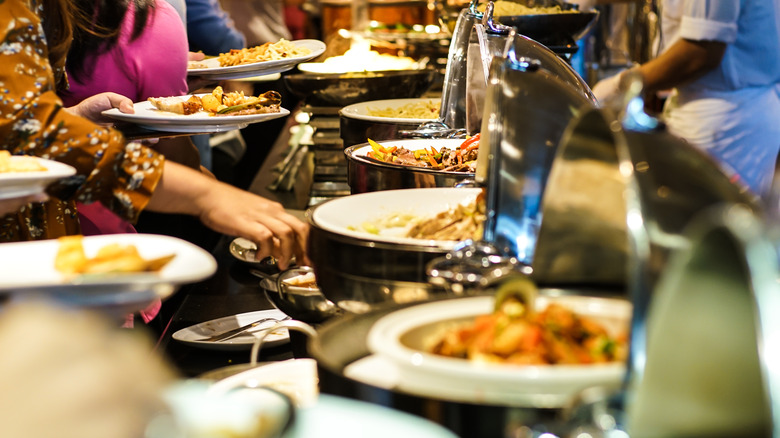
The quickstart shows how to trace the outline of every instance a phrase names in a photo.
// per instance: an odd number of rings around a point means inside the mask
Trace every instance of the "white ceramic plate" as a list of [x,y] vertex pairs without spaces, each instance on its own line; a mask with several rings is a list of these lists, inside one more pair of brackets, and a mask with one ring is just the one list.
[[32,195],[43,192],[48,185],[55,181],[75,174],[76,170],[72,166],[62,163],[37,157],[24,157],[12,156],[11,161],[34,159],[47,169],[44,171],[20,172],[8,172],[0,173],[0,199],[8,199],[25,196]]
[[[398,370],[397,385],[400,390],[414,394],[462,402],[545,408],[558,408],[563,406],[579,391],[587,387],[600,385],[617,386],[622,381],[625,371],[625,363],[581,365],[520,366],[516,365],[480,363],[430,354],[424,351],[424,346],[443,323],[472,318],[477,315],[491,313],[493,308],[493,297],[471,297],[423,304],[396,311],[378,320],[369,331],[367,342],[372,353],[395,365]],[[575,312],[598,320],[614,334],[628,330],[632,307],[627,300],[563,295],[554,297],[540,296],[537,300],[537,308],[545,308],[550,301],[559,302]],[[354,374],[367,376],[371,374],[352,370]],[[386,379],[378,382],[378,386],[387,385]]]
[[455,434],[447,429],[428,420],[408,413],[375,404],[325,394],[321,394],[314,406],[300,409],[296,412],[297,418],[290,431],[286,434],[284,438],[330,438],[336,436],[340,438],[362,438],[366,437],[379,438],[456,438]]
[[264,61],[234,66],[221,67],[217,57],[211,58],[200,61],[191,61],[190,64],[200,64],[205,66],[205,68],[188,68],[188,75],[193,76],[198,76],[210,79],[219,80],[239,79],[244,78],[279,73],[291,70],[298,64],[315,58],[322,54],[325,50],[326,46],[324,42],[314,39],[292,40],[293,44],[299,47],[307,48],[312,52],[304,56],[294,57],[278,60]]
[[[227,340],[216,342],[203,341],[204,338],[251,323],[259,319],[269,317],[276,318],[280,320],[288,316],[275,308],[261,311],[248,312],[216,319],[198,324],[179,330],[173,334],[173,339],[193,346],[207,349],[232,351],[241,350],[250,350],[264,328],[268,328],[274,325],[275,321],[269,321],[261,324],[252,330]],[[269,347],[289,342],[289,332],[285,327],[267,335],[264,341],[263,347]]]
[[213,393],[206,382],[191,380],[177,382],[163,390],[163,398],[169,408],[149,424],[143,436],[149,438],[194,437],[269,438],[279,438],[295,415],[295,408],[289,399],[279,392],[266,388],[238,388],[232,391],[223,393]]
[[367,222],[372,223],[396,214],[408,214],[418,217],[432,217],[439,213],[450,209],[459,204],[465,204],[474,200],[482,190],[478,188],[416,188],[410,189],[390,190],[356,194],[323,202],[315,207],[311,213],[311,219],[314,224],[327,231],[357,238],[392,243],[401,243],[450,249],[458,242],[452,241],[440,241],[408,238],[403,236],[409,227],[401,227],[384,230],[378,234],[373,234],[363,230],[362,224]]
[[370,112],[374,110],[383,110],[389,108],[395,109],[410,104],[416,104],[426,102],[438,103],[436,99],[424,98],[406,98],[402,99],[395,99],[379,100],[356,103],[345,107],[340,110],[340,116],[373,122],[393,123],[397,124],[406,123],[420,123],[438,121],[438,116],[431,118],[405,118],[383,117],[371,115]]
[[0,258],[3,262],[3,273],[0,277],[0,294],[7,294],[17,299],[45,296],[53,297],[68,304],[87,307],[98,307],[116,314],[143,309],[155,299],[164,299],[176,290],[179,285],[200,281],[216,272],[217,263],[210,254],[199,247],[181,239],[168,236],[147,234],[114,234],[84,237],[83,244],[87,256],[92,257],[98,249],[112,243],[131,244],[137,248],[141,256],[147,259],[174,254],[174,258],[158,273],[121,274],[68,278],[53,267],[59,244],[57,240],[49,240],[0,244]]
[[[219,132],[243,128],[250,124],[272,120],[289,115],[289,111],[281,107],[279,112],[273,113],[227,116],[213,116],[203,112],[187,115],[177,114],[158,110],[148,101],[134,103],[135,114],[122,113],[116,108],[102,112],[104,115],[121,121],[133,123],[145,128],[153,130],[188,133]],[[180,97],[184,100],[188,99],[190,95]],[[201,97],[206,94],[197,94]]]

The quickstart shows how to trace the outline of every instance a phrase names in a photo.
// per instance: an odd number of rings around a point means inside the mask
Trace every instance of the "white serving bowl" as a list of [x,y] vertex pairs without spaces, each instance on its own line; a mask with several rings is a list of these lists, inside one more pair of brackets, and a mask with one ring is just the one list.
[[[594,386],[618,386],[625,375],[625,364],[621,362],[603,364],[526,366],[477,362],[435,355],[426,351],[427,344],[435,334],[448,324],[473,319],[476,315],[492,313],[494,302],[492,295],[444,300],[417,305],[393,312],[378,320],[369,331],[367,342],[373,354],[395,365],[398,371],[398,389],[412,394],[458,402],[541,408],[560,408],[581,390]],[[543,309],[551,302],[561,303],[578,314],[595,319],[603,324],[613,335],[628,329],[631,313],[631,304],[626,300],[584,296],[563,295],[559,296],[539,296],[536,302],[537,308]]]

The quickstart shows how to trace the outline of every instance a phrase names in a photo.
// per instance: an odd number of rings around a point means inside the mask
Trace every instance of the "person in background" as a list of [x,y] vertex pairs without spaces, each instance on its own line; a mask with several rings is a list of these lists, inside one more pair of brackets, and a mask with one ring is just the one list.
[[240,49],[246,47],[246,38],[236,27],[230,16],[221,7],[218,0],[186,0],[187,20],[187,29],[190,51],[196,52],[201,51],[207,55],[214,56],[227,52],[231,49]]
[[49,186],[50,202],[25,205],[18,212],[0,217],[0,241],[38,240],[80,233],[74,201],[102,203],[132,223],[142,210],[189,214],[197,217],[209,227],[223,234],[247,238],[258,245],[259,257],[275,256],[281,268],[286,268],[292,256],[305,261],[307,225],[283,210],[279,204],[219,182],[197,171],[165,159],[162,155],[138,143],[127,143],[118,131],[98,125],[93,121],[105,121],[100,113],[112,107],[127,113],[133,113],[132,100],[114,93],[103,93],[89,98],[73,107],[65,108],[55,91],[66,88],[65,58],[69,50],[74,27],[89,26],[91,17],[84,17],[67,1],[42,3],[36,0],[6,0],[0,4],[0,86],[4,99],[0,100],[0,135],[4,140],[2,147],[13,154],[33,155],[68,163],[76,168],[77,174]]
[[[661,3],[662,50],[658,56],[634,69],[642,75],[647,93],[673,89],[665,104],[663,117],[671,132],[710,154],[756,194],[766,195],[771,186],[780,144],[780,125],[776,119],[780,111],[780,43],[780,0],[666,0]],[[621,74],[595,84],[593,92],[600,101],[608,100],[618,93]]]
[[[69,87],[59,93],[66,106],[73,106],[90,96],[105,92],[115,92],[140,103],[150,97],[178,96],[187,94],[186,82],[188,49],[186,32],[175,9],[165,1],[143,0],[123,2],[96,0],[75,0],[75,5],[85,16],[94,17],[90,29],[76,28],[66,63]],[[82,231],[84,235],[109,234],[135,231],[131,225],[119,218],[99,202],[89,204],[77,203]],[[188,137],[181,136],[161,140],[153,147],[169,159],[196,169],[201,165],[197,150]]]

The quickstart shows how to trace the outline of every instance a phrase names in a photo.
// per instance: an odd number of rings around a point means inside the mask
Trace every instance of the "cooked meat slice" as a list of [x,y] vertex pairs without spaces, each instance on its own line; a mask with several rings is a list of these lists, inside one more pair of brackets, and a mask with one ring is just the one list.
[[179,97],[169,97],[157,98],[151,97],[147,99],[155,108],[159,110],[178,114],[187,115],[200,111],[202,105],[199,98],[193,96],[186,101],[183,100]]

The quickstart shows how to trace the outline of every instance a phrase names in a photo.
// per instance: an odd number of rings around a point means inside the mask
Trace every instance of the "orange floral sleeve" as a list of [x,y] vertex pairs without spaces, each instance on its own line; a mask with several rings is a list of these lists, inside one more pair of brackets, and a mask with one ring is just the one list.
[[78,231],[79,226],[67,223],[75,220],[76,215],[72,205],[75,200],[87,203],[99,201],[118,214],[133,223],[147,203],[162,174],[164,158],[152,150],[136,143],[126,143],[121,133],[109,128],[103,127],[68,112],[55,92],[54,76],[48,60],[44,34],[41,24],[40,5],[22,0],[5,0],[0,3],[0,136],[3,140],[1,147],[15,154],[33,155],[70,164],[77,169],[77,174],[50,187],[49,193],[56,199],[47,206],[30,205],[16,214],[7,215],[0,220],[0,241],[49,238]]

